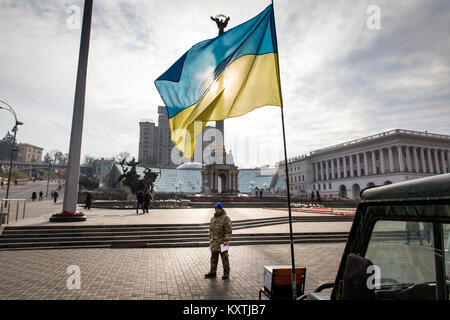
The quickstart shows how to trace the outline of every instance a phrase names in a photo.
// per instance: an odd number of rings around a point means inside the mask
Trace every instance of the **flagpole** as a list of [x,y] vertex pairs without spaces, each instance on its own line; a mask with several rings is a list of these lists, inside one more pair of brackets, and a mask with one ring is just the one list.
[[[281,87],[280,68],[279,59],[279,55],[277,51],[277,61],[278,83],[280,95],[281,105],[281,115],[282,127],[284,150],[286,179],[287,195],[289,218],[290,241],[291,257],[292,271],[291,269],[292,279],[292,288],[293,300],[297,300],[296,272],[295,271],[295,261],[294,246],[292,224],[291,202],[290,195],[290,190],[288,164],[286,141],[285,128],[283,106],[283,101]],[[273,15],[274,21],[274,29],[275,27],[275,22],[274,5],[273,0],[271,0],[272,4]]]

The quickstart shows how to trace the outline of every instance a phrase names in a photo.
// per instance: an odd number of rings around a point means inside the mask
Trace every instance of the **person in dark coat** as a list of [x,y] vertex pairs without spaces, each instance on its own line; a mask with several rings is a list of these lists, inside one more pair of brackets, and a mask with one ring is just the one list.
[[39,193],[39,201],[42,201],[43,199],[43,194],[42,189]]
[[137,202],[136,213],[138,213],[139,208],[142,208],[143,212],[144,213],[145,213],[144,202],[144,193],[141,191],[139,191],[137,195]]
[[37,195],[36,192],[32,192],[32,194],[31,198],[33,202],[37,199]]
[[319,190],[316,190],[317,200],[319,203],[321,201],[320,192]]
[[311,202],[314,202],[314,190],[312,190],[311,193]]
[[89,209],[90,210],[91,208],[93,196],[92,195],[89,191],[86,196],[85,209]]
[[57,203],[57,198],[58,200],[59,195],[57,191],[54,191],[53,195],[54,203]]
[[152,200],[152,196],[150,190],[147,190],[144,196],[144,212],[149,213],[149,209],[150,201]]

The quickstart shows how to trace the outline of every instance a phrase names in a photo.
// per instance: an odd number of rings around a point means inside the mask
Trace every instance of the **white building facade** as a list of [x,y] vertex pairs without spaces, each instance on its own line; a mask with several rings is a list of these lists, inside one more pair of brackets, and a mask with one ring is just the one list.
[[[296,157],[288,160],[291,194],[308,194],[317,190],[324,196],[359,199],[361,190],[368,187],[389,184],[439,174],[450,173],[450,136],[423,132],[397,129],[313,151],[307,156]],[[284,162],[280,162],[280,175],[284,175]]]

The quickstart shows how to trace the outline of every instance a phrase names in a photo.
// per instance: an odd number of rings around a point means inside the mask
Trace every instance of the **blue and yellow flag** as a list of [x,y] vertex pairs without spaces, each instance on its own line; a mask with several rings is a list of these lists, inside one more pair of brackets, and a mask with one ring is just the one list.
[[172,141],[177,148],[182,151],[185,157],[189,158],[193,156],[195,140],[201,132],[194,132],[194,121],[202,121],[202,130],[208,121],[218,121],[228,118],[241,116],[257,108],[268,105],[282,106],[277,53],[278,54],[273,8],[270,4],[265,10],[252,19],[232,29],[213,39],[207,40],[196,44],[154,82],[167,108]]

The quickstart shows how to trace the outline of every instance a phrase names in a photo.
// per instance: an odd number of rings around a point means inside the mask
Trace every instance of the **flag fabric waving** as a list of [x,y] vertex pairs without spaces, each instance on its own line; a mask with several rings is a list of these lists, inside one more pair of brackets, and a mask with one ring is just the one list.
[[268,105],[282,106],[281,93],[279,77],[277,44],[273,10],[273,6],[269,5],[264,11],[250,20],[229,30],[216,38],[204,41],[195,45],[188,51],[154,82],[167,108],[172,141],[177,148],[182,151],[184,156],[190,159],[193,155],[195,141],[201,130],[194,130],[194,121],[202,121],[202,130],[208,121],[218,121],[228,118],[241,116],[257,108]]

